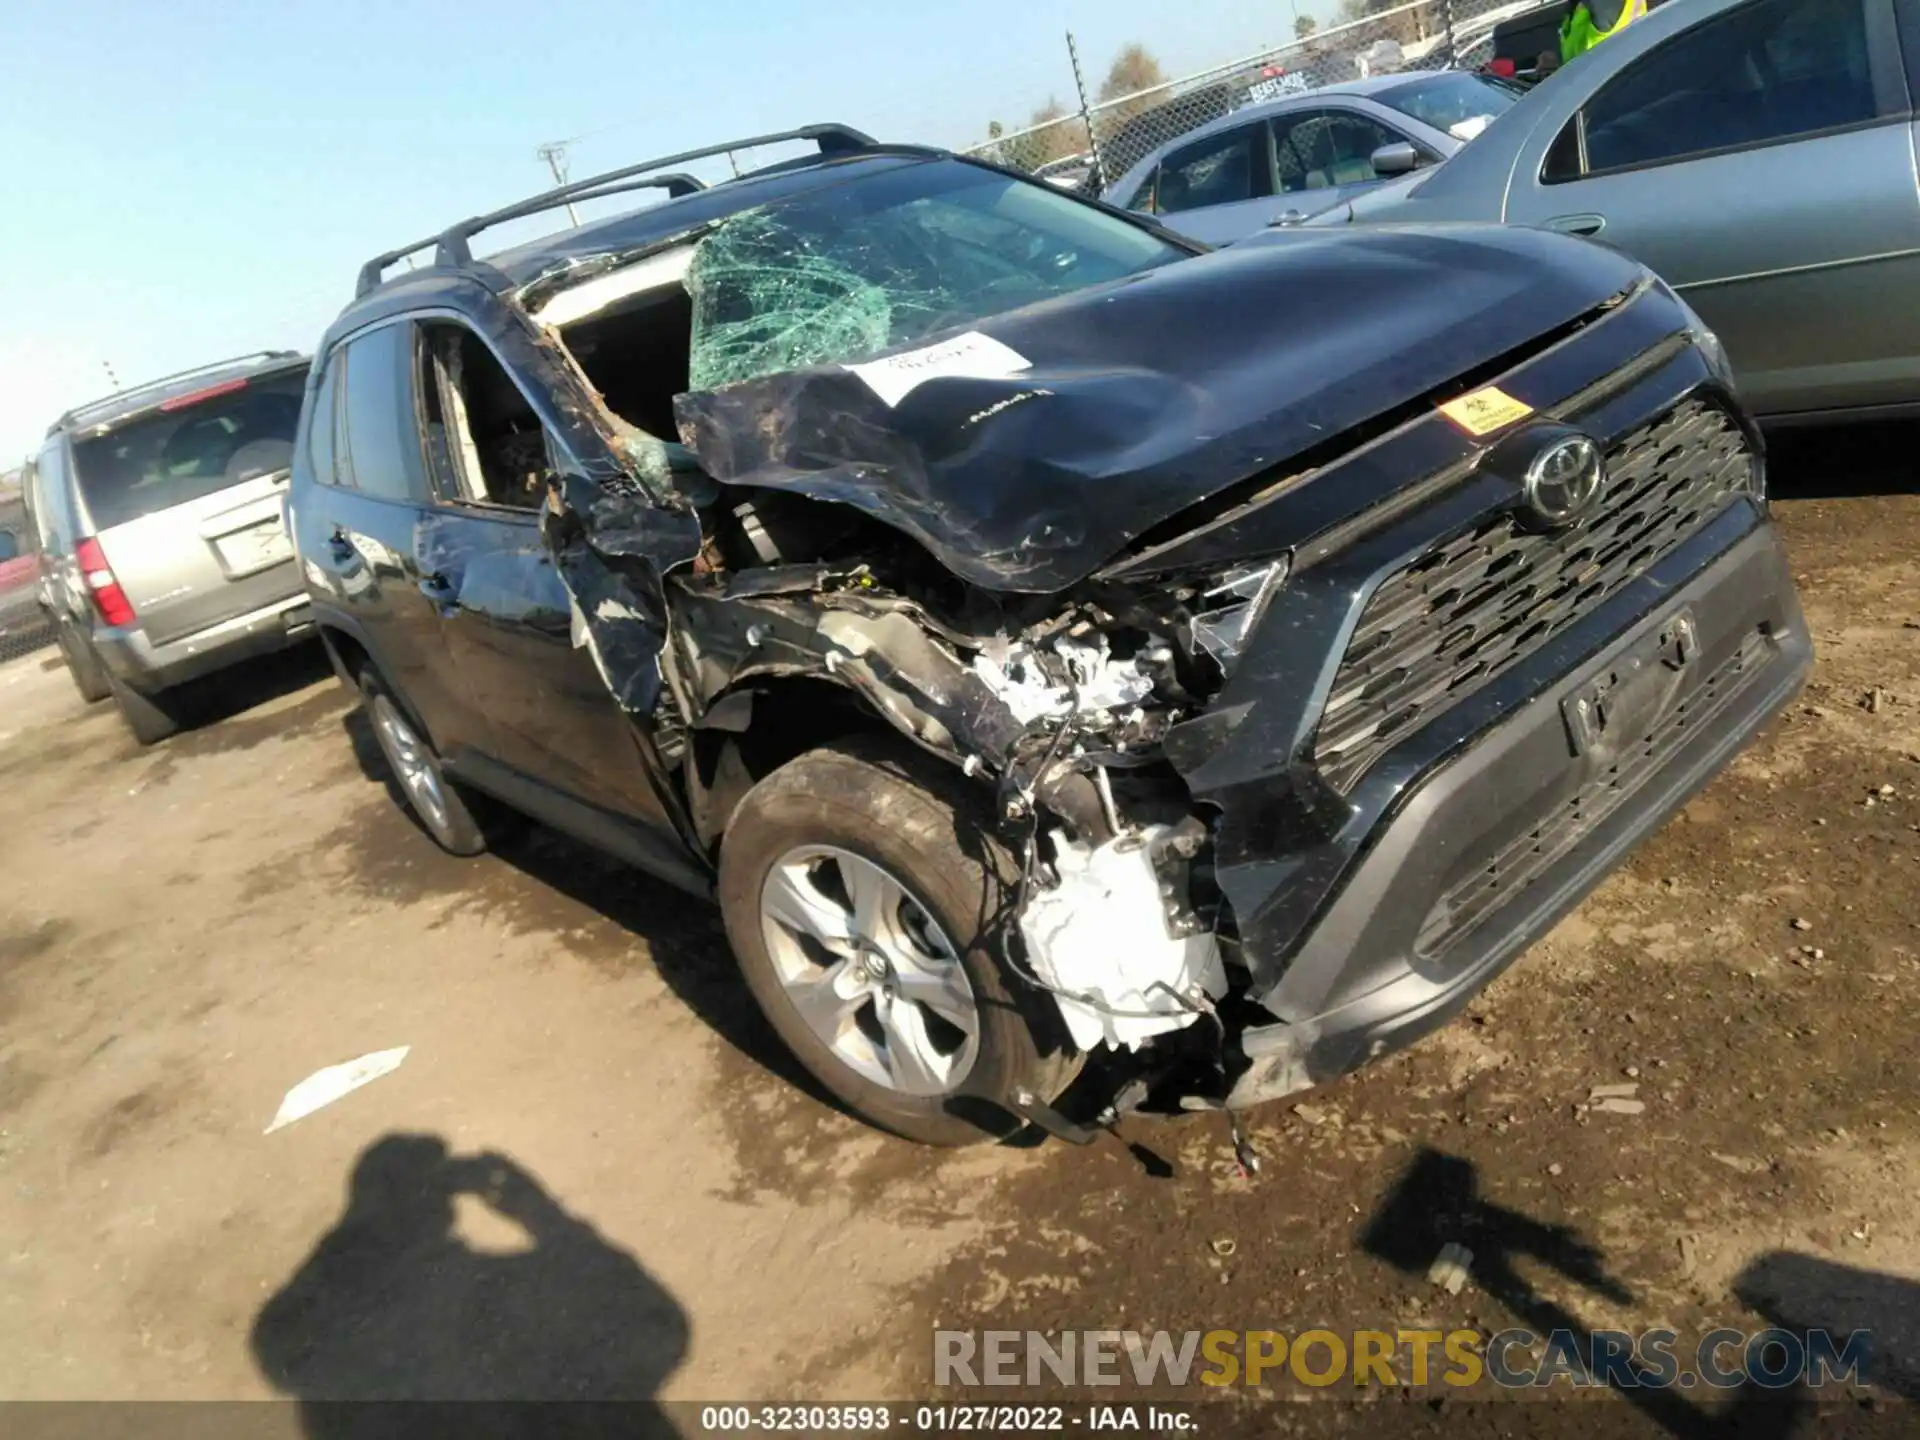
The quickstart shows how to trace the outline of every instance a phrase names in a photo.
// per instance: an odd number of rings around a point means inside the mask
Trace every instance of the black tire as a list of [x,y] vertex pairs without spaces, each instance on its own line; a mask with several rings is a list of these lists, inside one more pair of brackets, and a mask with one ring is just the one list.
[[182,725],[177,698],[164,691],[145,693],[134,689],[116,678],[110,678],[109,683],[112,697],[122,719],[139,745],[151,746],[176,734]]
[[[991,841],[985,793],[925,762],[905,763],[889,747],[857,742],[809,751],[759,781],[734,811],[724,838],[719,865],[719,899],[730,942],[748,986],[772,1026],[811,1074],[851,1110],[880,1128],[925,1144],[956,1146],[1007,1137],[1025,1126],[1004,1104],[1019,1089],[1049,1102],[1069,1085],[1084,1058],[1071,1048],[1051,1002],[1005,972],[999,930],[1011,862]],[[978,1013],[977,1048],[970,1068],[947,1095],[914,1096],[865,1078],[817,1036],[795,1006],[768,946],[762,922],[762,890],[777,863],[794,850],[818,845],[849,852],[878,866],[904,886],[950,940],[972,991]]]
[[[453,783],[444,775],[438,755],[411,712],[398,698],[371,664],[362,666],[357,677],[362,703],[404,809],[426,834],[448,852],[464,858],[479,855],[501,840],[511,825],[509,812]],[[385,707],[411,739],[416,757],[429,773],[438,796],[438,806],[414,793],[403,774],[404,759],[391,728],[382,723]]]
[[109,673],[90,643],[70,621],[55,621],[54,626],[57,642],[67,669],[81,697],[90,705],[106,700],[113,692]]

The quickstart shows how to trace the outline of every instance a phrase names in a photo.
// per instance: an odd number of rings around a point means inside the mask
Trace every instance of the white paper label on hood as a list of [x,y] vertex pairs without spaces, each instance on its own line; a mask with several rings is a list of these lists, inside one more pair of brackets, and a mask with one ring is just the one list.
[[945,377],[995,379],[1014,377],[1030,368],[1030,362],[1007,345],[981,332],[968,332],[949,341],[863,363],[843,367],[860,377],[889,407],[897,406],[908,393],[926,381]]

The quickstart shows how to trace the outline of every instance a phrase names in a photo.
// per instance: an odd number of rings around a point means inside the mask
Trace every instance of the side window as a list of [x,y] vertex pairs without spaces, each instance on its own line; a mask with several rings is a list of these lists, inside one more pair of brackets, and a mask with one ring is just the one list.
[[1160,167],[1156,212],[1166,214],[1260,198],[1272,193],[1261,154],[1260,127],[1250,125],[1212,136],[1169,154]]
[[413,325],[403,322],[374,329],[349,342],[345,348],[343,429],[337,442],[336,465],[359,491],[380,498],[399,500],[425,499],[427,493],[421,451],[421,437],[414,400]]
[[1276,171],[1283,194],[1368,183],[1378,179],[1371,161],[1373,152],[1385,145],[1407,142],[1408,137],[1365,115],[1353,111],[1334,109],[1285,115],[1273,121]]
[[315,392],[307,439],[309,467],[315,482],[327,485],[350,483],[351,477],[338,475],[335,466],[336,447],[338,378],[344,362],[344,350],[337,350],[329,359]]
[[555,468],[546,430],[529,402],[490,349],[473,331],[454,323],[424,324],[420,363],[423,395],[422,416],[436,490],[444,497],[535,511],[544,504]]
[[68,543],[63,524],[68,508],[65,494],[66,472],[63,442],[56,438],[47,445],[38,458],[29,485],[29,509],[34,522],[41,550],[50,555],[63,554]]
[[27,513],[33,517],[33,531],[40,540],[40,552],[57,556],[66,549],[61,540],[60,516],[65,514],[65,504],[60,493],[67,477],[67,466],[60,452],[60,442],[53,440],[40,454],[27,479]]
[[[1574,123],[1584,123],[1586,172],[1663,163],[1704,152],[1769,143],[1874,119],[1878,115],[1863,0],[1757,0],[1686,31],[1639,60],[1599,90]],[[1564,161],[1544,176],[1549,182],[1566,177]]]
[[1156,205],[1155,191],[1159,170],[1156,166],[1141,184],[1130,199],[1126,203],[1126,208],[1135,212],[1154,213]]

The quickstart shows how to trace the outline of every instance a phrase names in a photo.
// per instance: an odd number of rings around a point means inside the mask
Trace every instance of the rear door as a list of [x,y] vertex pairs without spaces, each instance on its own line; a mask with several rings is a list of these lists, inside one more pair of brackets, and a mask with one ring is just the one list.
[[301,588],[279,509],[286,488],[306,369],[302,368],[220,383],[170,401],[102,434],[75,436],[71,458],[87,531],[98,540],[148,639],[159,646],[285,599]]
[[1171,228],[1209,244],[1226,244],[1256,232],[1276,218],[1266,124],[1257,120],[1206,136],[1170,151],[1159,166],[1153,209]]
[[1509,191],[1505,220],[1589,236],[1638,258],[1677,287],[1725,341],[1749,405],[1769,413],[1900,402],[1920,396],[1920,219],[1909,91],[1889,0],[1751,0],[1705,19],[1638,56],[1612,65],[1603,45],[1553,84],[1585,83],[1587,92],[1563,125],[1543,126],[1522,150]]
[[317,484],[300,496],[294,520],[310,587],[316,594],[316,618],[325,623],[330,610],[361,643],[442,756],[453,756],[461,747],[486,749],[489,730],[454,676],[440,625],[440,606],[417,554],[430,495],[417,415],[418,396],[413,373],[414,325],[398,319],[355,334],[331,353],[316,391],[307,458]]

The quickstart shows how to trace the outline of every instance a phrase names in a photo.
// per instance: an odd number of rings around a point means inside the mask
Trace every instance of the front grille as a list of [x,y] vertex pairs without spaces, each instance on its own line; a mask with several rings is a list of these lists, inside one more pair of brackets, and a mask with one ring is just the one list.
[[1564,532],[1545,534],[1523,530],[1504,512],[1452,537],[1384,580],[1366,606],[1338,670],[1315,737],[1313,759],[1326,781],[1344,793],[1389,746],[1536,651],[1703,526],[1732,496],[1751,487],[1755,468],[1744,435],[1728,415],[1708,403],[1691,399],[1625,437],[1607,453],[1607,490],[1595,513]]
[[1737,695],[1761,671],[1772,642],[1759,630],[1647,732],[1625,748],[1613,764],[1596,774],[1565,803],[1449,890],[1431,912],[1414,946],[1422,959],[1434,959],[1467,935],[1499,907],[1529,885],[1652,777],[1680,746]]

